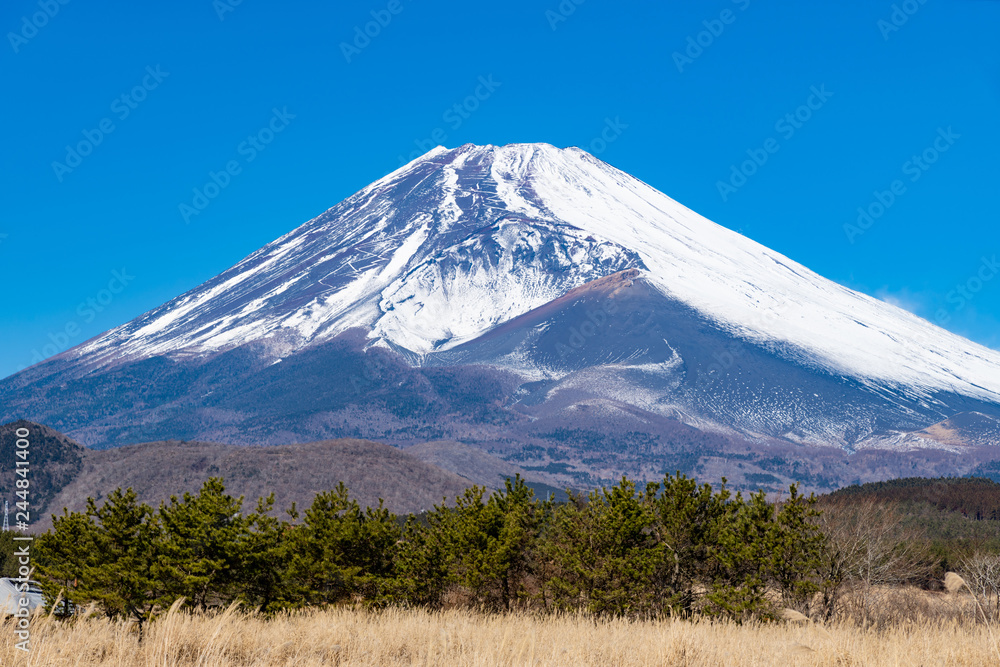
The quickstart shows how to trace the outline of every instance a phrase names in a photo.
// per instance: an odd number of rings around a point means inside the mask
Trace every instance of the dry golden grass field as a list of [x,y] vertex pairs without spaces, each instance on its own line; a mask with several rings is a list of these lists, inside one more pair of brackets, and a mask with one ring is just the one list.
[[883,630],[867,629],[846,622],[824,626],[807,622],[739,625],[725,622],[595,620],[580,616],[480,615],[462,611],[391,610],[379,613],[339,609],[296,613],[269,619],[233,609],[221,614],[170,613],[148,626],[142,643],[131,626],[94,617],[65,624],[42,616],[32,621],[32,647],[28,655],[14,648],[12,623],[8,620],[0,631],[5,640],[0,652],[2,666],[215,667],[231,666],[408,665],[593,665],[610,666],[655,665],[783,666],[802,665],[981,666],[1000,664],[988,626],[954,620],[904,622]]

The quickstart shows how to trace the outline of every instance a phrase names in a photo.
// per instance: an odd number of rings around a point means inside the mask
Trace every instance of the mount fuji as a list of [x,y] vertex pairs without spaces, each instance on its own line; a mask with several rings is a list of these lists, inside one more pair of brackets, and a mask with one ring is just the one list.
[[899,470],[964,473],[1000,455],[1000,354],[942,329],[904,310],[841,286],[772,250],[700,216],[655,189],[577,148],[559,149],[546,144],[437,148],[372,184],[191,291],[115,329],[0,382],[0,419],[41,421],[92,447],[174,438],[265,444],[364,436],[402,446],[435,440],[460,441],[578,484],[623,474],[655,475],[667,471],[719,472],[752,483],[808,478],[816,489]]

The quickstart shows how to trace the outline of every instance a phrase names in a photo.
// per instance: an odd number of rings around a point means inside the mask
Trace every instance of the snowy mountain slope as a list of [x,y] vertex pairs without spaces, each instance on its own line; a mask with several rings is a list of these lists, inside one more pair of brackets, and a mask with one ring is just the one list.
[[[633,269],[592,281],[543,306],[499,326],[475,340],[428,356],[426,363],[449,365],[482,364],[515,371],[535,381],[524,385],[519,400],[521,412],[536,416],[583,401],[615,408],[626,404],[710,431],[802,443],[834,445],[848,449],[883,446],[927,446],[918,435],[906,437],[907,432],[963,410],[985,409],[1000,413],[996,406],[950,393],[936,393],[933,406],[914,400],[903,392],[801,363],[800,353],[741,339],[726,324],[714,321],[688,305],[663,293],[644,271]],[[972,432],[984,431],[976,444],[1000,443],[995,431],[980,429],[977,421],[962,438],[970,441]],[[984,416],[982,424],[999,423]]]
[[[904,448],[995,444],[995,430],[974,424],[938,440],[919,431],[963,411],[1000,418],[1000,354],[943,330],[905,311],[838,285],[786,258],[685,208],[662,193],[576,148],[559,149],[543,143],[434,149],[252,254],[219,276],[152,311],[0,384],[0,402],[25,417],[60,420],[56,427],[107,445],[126,437],[184,437],[266,442],[351,436],[411,440],[431,414],[444,428],[435,438],[489,437],[507,443],[525,435],[496,423],[572,422],[581,411],[603,416],[588,421],[595,428],[610,415],[637,430],[655,422],[661,434],[675,431],[674,423],[755,442]],[[370,383],[371,351],[396,357],[378,365],[409,385],[398,391],[386,378]],[[497,386],[478,409],[469,409],[468,398],[483,377],[493,377]]]
[[[77,356],[102,363],[174,353],[195,354],[216,351],[262,338],[272,340],[279,356],[310,342],[327,340],[351,327],[372,329],[372,337],[419,354],[475,336],[494,325],[552,299],[591,278],[641,264],[637,254],[551,218],[531,218],[520,212],[537,213],[509,183],[499,184],[493,178],[492,151],[465,147],[452,151],[436,150],[365,188],[329,211],[247,257],[236,266],[188,293],[72,352]],[[499,191],[520,210],[511,211]]]
[[563,152],[542,148],[552,158],[545,160],[517,161],[512,174],[531,185],[538,198],[555,217],[624,247],[636,249],[649,271],[648,277],[665,292],[754,341],[781,341],[807,352],[816,363],[839,372],[927,392],[936,390],[953,391],[990,400],[1000,398],[1000,354],[943,330],[903,310],[831,282],[787,258],[702,217],[641,182],[574,148]]
[[370,330],[372,339],[420,355],[457,346],[590,280],[628,268],[640,268],[667,295],[691,306],[748,341],[787,343],[818,367],[909,391],[916,398],[929,399],[935,391],[953,392],[990,401],[1000,401],[1000,354],[940,329],[901,309],[833,283],[789,259],[696,214],[651,187],[576,148],[561,150],[545,144],[518,144],[499,147],[466,145],[452,150],[438,148],[376,182],[198,288],[72,352],[74,356],[107,361],[173,353],[200,354],[263,338],[275,342],[277,356],[359,325]]

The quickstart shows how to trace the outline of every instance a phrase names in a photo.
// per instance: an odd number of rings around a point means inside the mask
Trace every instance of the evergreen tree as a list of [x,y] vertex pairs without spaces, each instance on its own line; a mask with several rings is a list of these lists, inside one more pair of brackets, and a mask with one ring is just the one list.
[[634,483],[624,478],[618,485],[591,493],[585,501],[577,495],[556,511],[549,542],[545,550],[556,571],[548,583],[554,603],[560,608],[576,608],[582,603],[585,609],[594,613],[614,615],[647,616],[657,611],[657,592],[654,586],[667,565],[664,544],[657,540],[649,495],[655,492],[656,484],[647,487],[647,495],[638,494]]
[[711,549],[714,545],[720,522],[725,514],[729,494],[724,481],[717,494],[709,484],[702,485],[678,472],[676,476],[665,476],[662,485],[662,491],[651,500],[652,508],[656,519],[655,530],[657,539],[664,545],[666,563],[655,586],[662,597],[662,607],[671,609],[672,613],[688,614],[692,613],[700,591],[704,589]]
[[454,579],[449,568],[449,543],[446,533],[446,520],[443,514],[437,509],[419,517],[410,515],[405,524],[394,562],[394,578],[388,601],[438,608],[442,603],[443,596]]
[[244,541],[239,571],[238,592],[247,605],[269,612],[289,606],[293,603],[287,591],[287,562],[290,552],[292,526],[286,521],[282,521],[271,515],[274,505],[274,493],[267,498],[260,498],[254,512],[246,518],[247,533]]
[[362,510],[356,501],[350,498],[346,487],[341,482],[334,491],[317,494],[310,508],[305,511],[304,523],[292,531],[288,575],[293,587],[292,596],[303,603],[326,604],[337,602],[358,595],[375,601],[391,590],[394,558],[402,531],[394,516],[385,509],[380,501],[379,507]]
[[782,595],[784,606],[804,608],[809,597],[821,589],[823,582],[819,574],[823,563],[825,540],[816,521],[820,513],[815,507],[817,500],[812,494],[807,498],[799,494],[797,484],[789,488],[789,497],[778,504],[768,541],[770,578]]
[[0,532],[0,577],[19,577],[18,570],[20,566],[15,551],[18,547],[13,538],[15,534],[12,530],[4,532]]
[[89,498],[86,512],[53,517],[53,529],[36,540],[36,563],[50,603],[61,589],[72,603],[98,602],[108,616],[129,616],[141,624],[182,596],[201,608],[227,604],[236,598],[268,612],[288,607],[356,601],[371,604],[403,603],[437,607],[450,589],[459,589],[475,607],[502,611],[539,599],[544,608],[582,610],[601,615],[636,617],[698,613],[739,619],[772,617],[777,592],[782,605],[803,607],[814,591],[834,586],[828,539],[819,531],[814,497],[804,498],[794,485],[782,503],[770,503],[764,492],[731,495],[724,482],[718,491],[679,474],[640,489],[629,479],[558,505],[538,500],[519,476],[488,496],[483,487],[470,488],[449,505],[402,523],[381,504],[363,510],[344,485],[317,495],[301,519],[293,504],[288,522],[273,517],[274,496],[259,499],[255,511],[244,516],[241,499],[226,494],[222,479],[209,479],[197,494],[173,497],[156,511],[138,502],[134,490],[112,492],[100,508]]
[[60,594],[66,602],[61,611],[65,613],[71,603],[81,603],[85,601],[84,593],[79,587],[79,581],[91,565],[96,551],[96,534],[98,529],[91,516],[83,513],[67,513],[65,509],[62,516],[53,515],[53,529],[39,536],[34,544],[37,565],[36,576],[41,582],[47,604],[52,605]]
[[113,491],[99,509],[93,499],[88,499],[86,514],[64,512],[63,517],[55,517],[53,530],[41,538],[37,546],[39,553],[38,567],[41,577],[57,590],[65,587],[69,599],[80,602],[97,601],[109,617],[130,617],[138,623],[141,630],[156,608],[172,601],[163,584],[153,573],[153,566],[157,559],[162,532],[152,509],[147,504],[138,504],[135,492],[130,488],[124,492],[120,489]]
[[550,504],[536,500],[532,489],[518,475],[513,481],[507,478],[504,489],[495,492],[484,502],[485,488],[475,486],[456,499],[455,508],[440,507],[435,509],[441,516],[439,527],[445,535],[454,580],[466,589],[478,605],[491,609],[509,609],[517,599],[527,597],[524,583],[530,572],[536,541]]
[[742,619],[758,616],[768,610],[769,604],[765,594],[768,577],[767,563],[769,559],[769,526],[774,512],[762,490],[744,499],[740,493],[725,503],[723,511],[711,527],[711,545],[708,551],[706,583],[710,590],[706,596],[707,604],[703,608],[704,613]]
[[243,575],[243,558],[249,545],[250,521],[241,515],[242,499],[227,495],[222,480],[218,478],[209,478],[196,496],[186,492],[181,500],[174,496],[159,508],[159,519],[162,526],[162,540],[152,572],[163,584],[173,598],[184,596],[192,605],[204,607],[228,604],[238,596]]

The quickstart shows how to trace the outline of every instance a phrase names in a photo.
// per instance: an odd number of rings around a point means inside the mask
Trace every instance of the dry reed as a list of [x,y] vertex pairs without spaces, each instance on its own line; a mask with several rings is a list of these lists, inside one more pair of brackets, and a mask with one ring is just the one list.
[[0,666],[79,667],[307,667],[325,665],[685,665],[768,666],[775,665],[993,665],[995,649],[986,626],[951,619],[902,624],[877,630],[846,622],[824,625],[789,615],[797,623],[741,624],[726,622],[667,620],[647,622],[596,619],[584,616],[483,615],[457,610],[438,612],[392,609],[381,612],[341,609],[303,611],[269,618],[232,607],[220,613],[202,614],[172,610],[146,628],[141,642],[134,626],[93,616],[67,623],[41,614],[32,620],[32,651],[26,654],[14,648],[12,621],[5,621],[0,632],[7,640],[0,648]]

